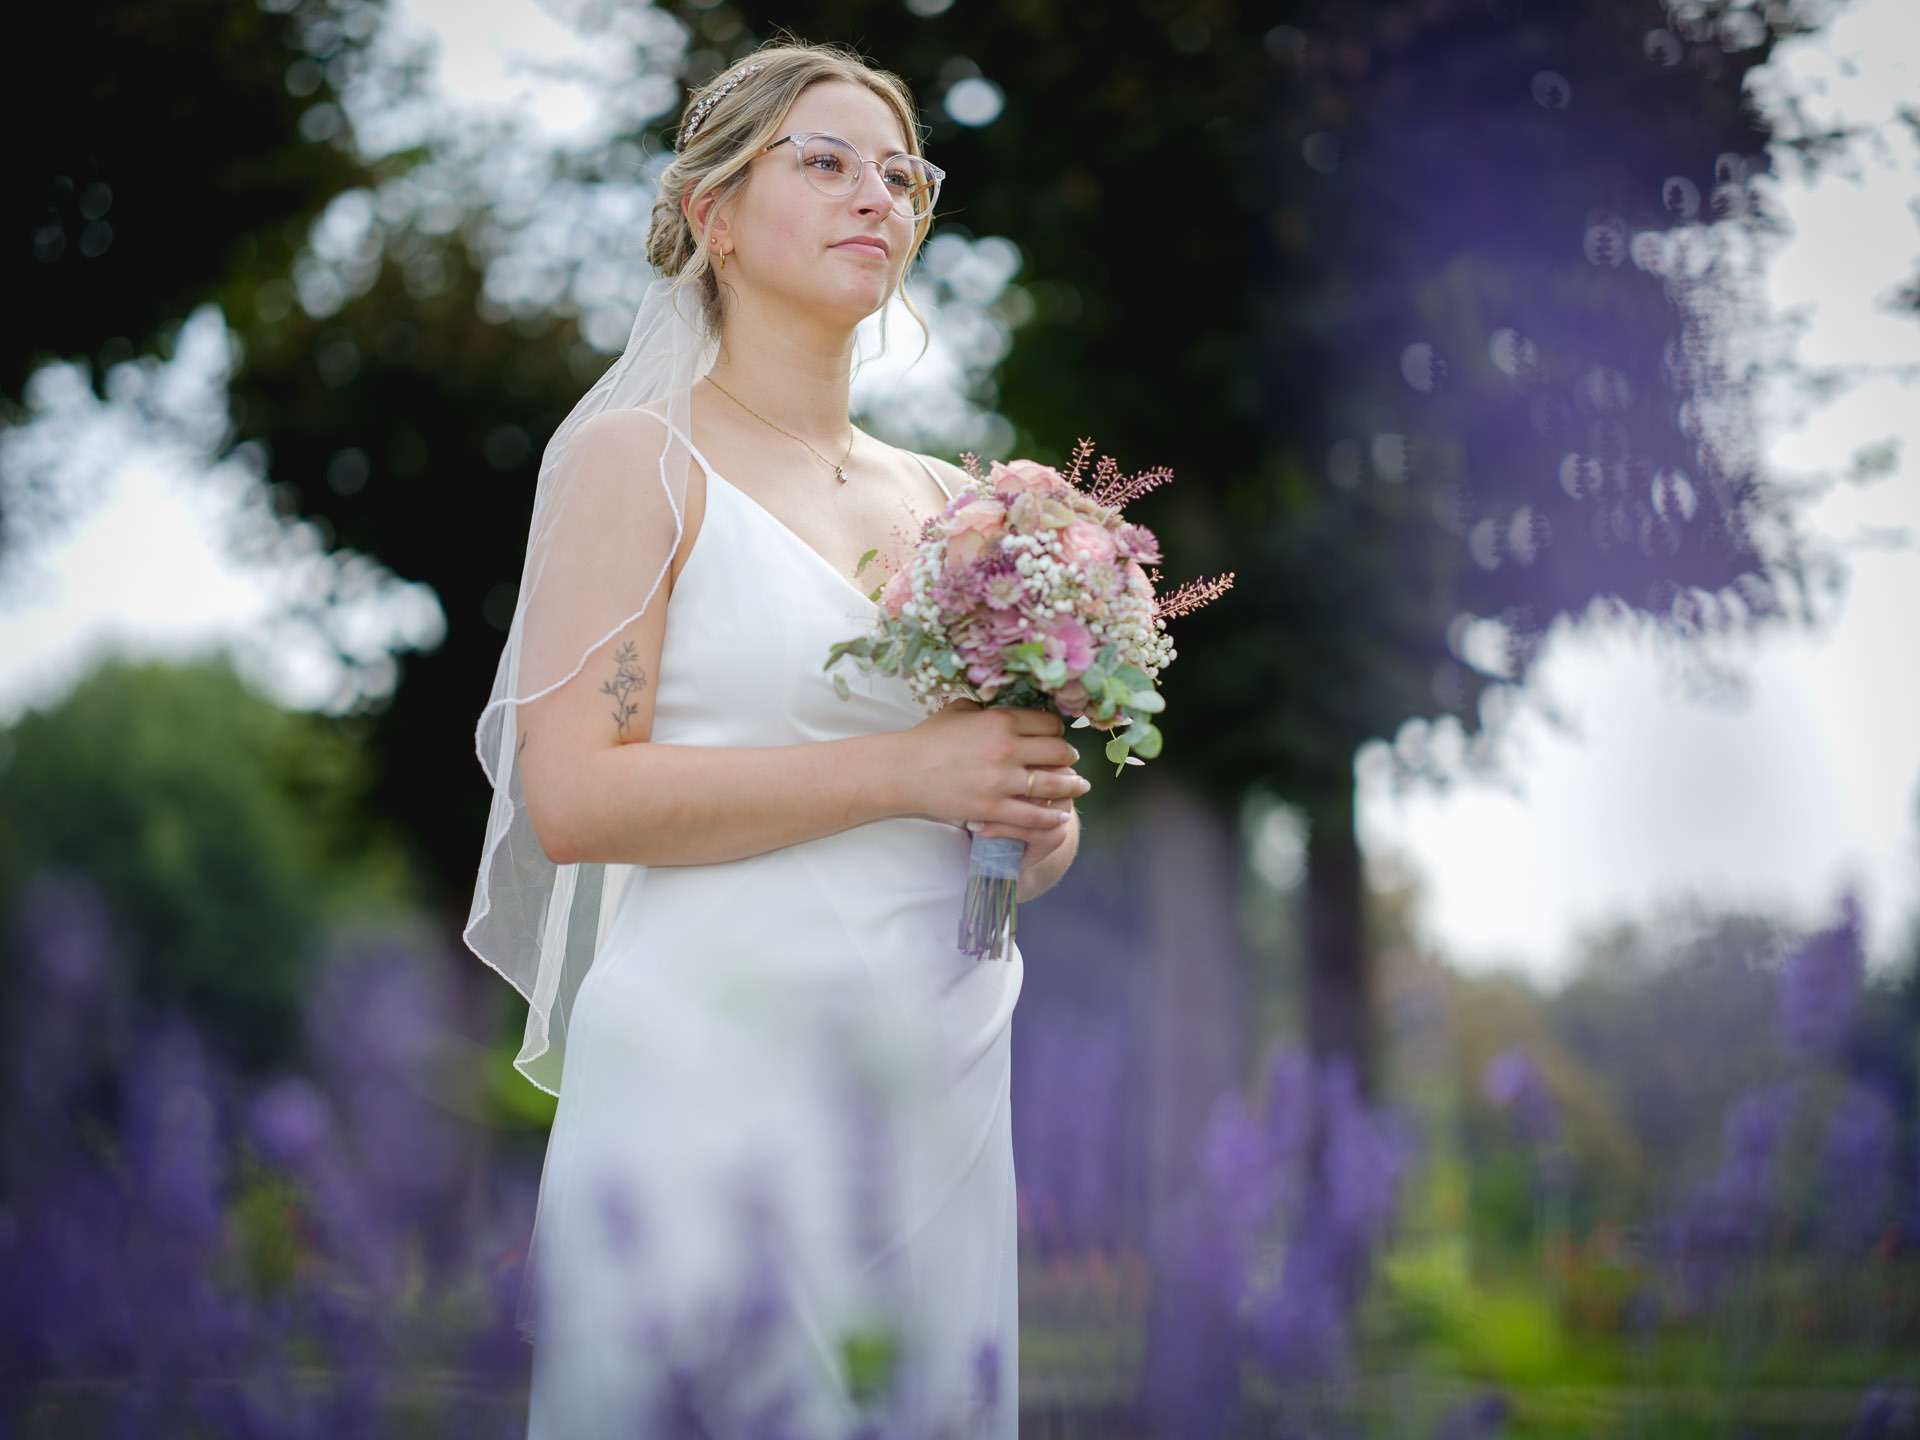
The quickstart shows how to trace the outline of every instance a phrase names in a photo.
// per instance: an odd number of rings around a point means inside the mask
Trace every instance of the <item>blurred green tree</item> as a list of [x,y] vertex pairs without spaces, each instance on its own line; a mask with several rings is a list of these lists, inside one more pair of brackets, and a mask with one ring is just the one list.
[[[98,388],[109,365],[152,349],[167,350],[176,327],[199,303],[216,300],[231,318],[252,313],[263,291],[276,304],[312,222],[335,196],[368,176],[346,136],[340,99],[383,12],[382,0],[106,0],[97,4],[38,8],[31,37],[8,46],[0,118],[9,137],[11,181],[5,189],[7,245],[0,280],[9,299],[9,322],[0,336],[0,424],[11,422],[30,372],[45,361],[86,359]],[[58,525],[61,499],[17,479],[0,493],[0,546],[15,543],[23,516]]]
[[[1022,252],[1014,349],[996,373],[997,408],[1015,424],[1014,452],[1057,461],[1085,433],[1131,468],[1167,463],[1180,478],[1132,508],[1166,540],[1168,580],[1235,571],[1234,592],[1173,626],[1181,657],[1162,764],[1200,791],[1223,835],[1247,786],[1263,783],[1309,817],[1306,1014],[1315,1050],[1371,1069],[1373,1008],[1354,811],[1356,751],[1369,740],[1394,740],[1414,770],[1436,718],[1468,738],[1498,726],[1488,690],[1520,685],[1547,629],[1603,603],[1687,635],[1739,626],[1781,609],[1796,557],[1790,515],[1738,444],[1745,381],[1715,351],[1741,278],[1702,234],[1688,266],[1642,246],[1699,218],[1765,220],[1747,180],[1765,166],[1766,130],[1743,96],[1743,77],[1803,22],[1798,7],[1701,2],[1671,16],[1656,0],[1548,7],[1507,0],[1356,6],[1345,0],[1088,7],[1033,0],[984,7],[818,0],[780,9],[779,21],[806,36],[850,39],[915,85],[948,180],[942,224],[1014,238]],[[686,76],[699,80],[752,48],[772,20],[762,6],[682,2],[674,8],[693,38]],[[1205,1032],[1231,1055],[1241,1047],[1232,979]],[[1245,963],[1188,949],[1175,960],[1187,987],[1201,968]],[[1226,889],[1187,904],[1232,909]]]
[[4,283],[12,312],[0,349],[0,393],[15,397],[31,368],[44,360],[93,357],[98,370],[140,348],[207,298],[235,306],[250,285],[286,275],[311,221],[333,196],[364,177],[351,147],[330,143],[343,131],[338,97],[382,11],[380,0],[282,0],[269,4],[206,0],[107,0],[90,6],[47,6],[36,14],[34,41],[11,46],[0,110],[12,141]]
[[250,690],[223,660],[180,665],[109,661],[54,707],[24,714],[0,739],[0,905],[11,914],[26,882],[40,869],[81,871],[98,886],[119,928],[130,997],[144,1008],[179,1007],[238,1065],[255,1071],[284,1059],[298,1042],[300,1006],[311,940],[331,920],[398,914],[417,892],[416,871],[393,833],[369,819],[362,804],[371,758],[331,720],[283,710]]

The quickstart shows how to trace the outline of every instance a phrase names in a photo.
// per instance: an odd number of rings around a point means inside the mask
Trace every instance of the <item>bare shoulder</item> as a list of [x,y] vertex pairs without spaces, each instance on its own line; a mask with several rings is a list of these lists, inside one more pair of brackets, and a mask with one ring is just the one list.
[[650,411],[634,407],[621,407],[600,412],[581,422],[571,442],[594,454],[619,453],[660,455],[669,431],[665,421]]
[[935,471],[950,492],[957,493],[960,488],[970,483],[970,478],[962,467],[936,456],[926,455],[917,457],[928,463]]

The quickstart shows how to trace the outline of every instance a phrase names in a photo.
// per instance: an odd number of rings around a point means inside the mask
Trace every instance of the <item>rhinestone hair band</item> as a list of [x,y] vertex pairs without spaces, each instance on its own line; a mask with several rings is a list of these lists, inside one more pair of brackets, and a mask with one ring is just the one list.
[[698,104],[684,122],[681,131],[680,145],[683,150],[690,143],[699,127],[713,107],[749,75],[767,67],[762,63],[747,66],[736,72],[721,85]]

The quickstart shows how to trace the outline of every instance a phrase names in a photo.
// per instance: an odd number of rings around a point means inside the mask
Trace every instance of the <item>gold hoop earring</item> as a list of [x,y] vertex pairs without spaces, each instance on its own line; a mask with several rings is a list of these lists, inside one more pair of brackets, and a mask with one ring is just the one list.
[[717,268],[724,272],[727,252],[721,250],[716,247],[715,253],[717,257]]

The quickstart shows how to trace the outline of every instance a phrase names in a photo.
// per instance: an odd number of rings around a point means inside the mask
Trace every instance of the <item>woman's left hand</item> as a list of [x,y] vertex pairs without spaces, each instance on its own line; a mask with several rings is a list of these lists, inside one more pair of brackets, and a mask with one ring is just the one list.
[[[981,836],[1014,838],[1025,842],[1026,849],[1021,862],[1022,871],[1028,870],[1061,847],[1073,827],[1071,821],[1048,823],[1033,827],[990,822],[970,833]],[[1073,798],[1069,796],[1054,800],[1050,808],[1057,812],[1073,814]],[[1071,765],[1055,766],[1028,766],[1030,770],[1069,774],[1077,773]]]

